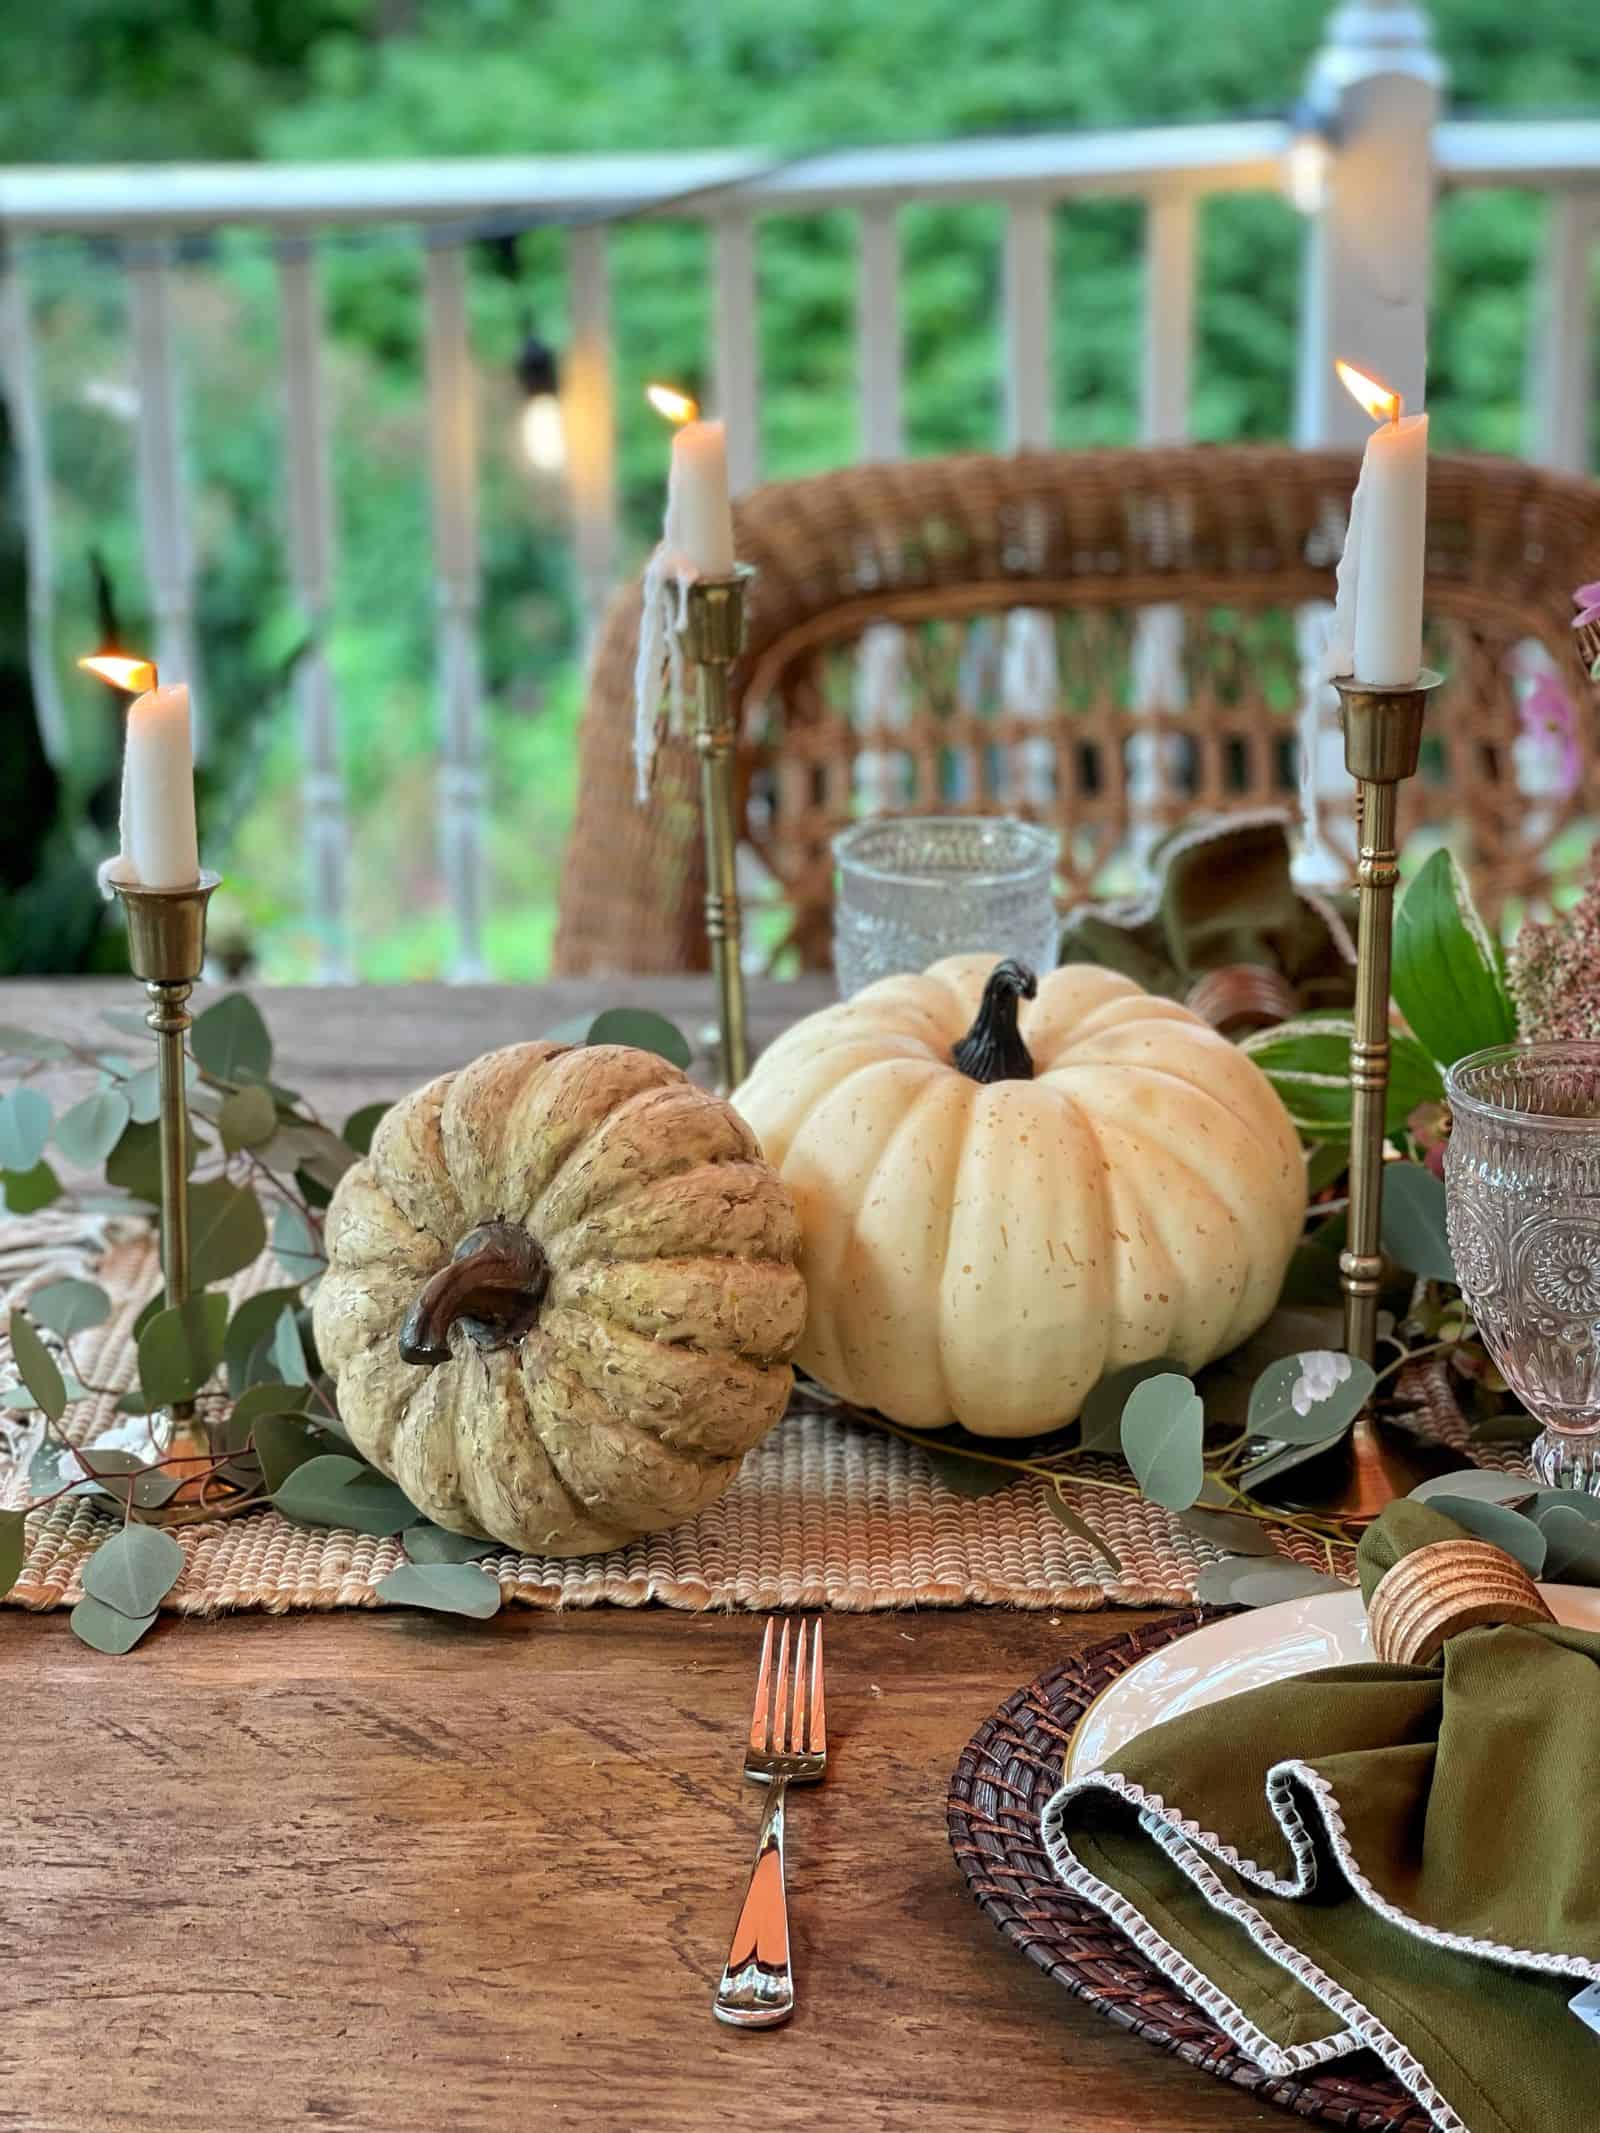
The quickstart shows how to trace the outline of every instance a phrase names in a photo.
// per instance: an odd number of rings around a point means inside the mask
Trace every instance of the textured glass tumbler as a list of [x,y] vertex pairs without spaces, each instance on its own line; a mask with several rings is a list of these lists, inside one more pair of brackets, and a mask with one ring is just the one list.
[[838,873],[834,911],[834,963],[841,998],[887,976],[921,971],[944,956],[977,951],[1018,959],[1041,976],[1056,967],[1060,926],[1052,891],[1058,842],[1055,832],[1007,818],[945,817],[868,820],[837,834],[832,845]]
[[1450,1070],[1446,1084],[1453,1122],[1446,1158],[1447,1222],[1454,1264],[1473,1317],[1504,1378],[1544,1428],[1531,1454],[1544,1485],[1600,1492],[1600,1043],[1569,1042],[1495,1048],[1466,1057]]

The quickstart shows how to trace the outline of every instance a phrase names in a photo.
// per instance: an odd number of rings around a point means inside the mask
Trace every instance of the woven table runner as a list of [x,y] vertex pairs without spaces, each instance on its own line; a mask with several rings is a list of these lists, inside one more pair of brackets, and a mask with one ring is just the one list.
[[[1220,1552],[1134,1492],[1120,1461],[1094,1460],[1086,1471],[1119,1487],[1068,1486],[1070,1505],[1117,1554],[1117,1571],[1055,1517],[1047,1484],[1031,1477],[979,1498],[947,1488],[922,1448],[870,1427],[796,1407],[746,1460],[729,1493],[688,1524],[607,1554],[565,1561],[506,1552],[483,1560],[507,1599],[541,1607],[662,1604],[691,1610],[822,1608],[853,1611],[991,1603],[1038,1610],[1180,1605],[1192,1597],[1196,1577]],[[300,1527],[269,1509],[177,1530],[188,1560],[166,1606],[201,1615],[244,1609],[279,1611],[377,1605],[376,1583],[405,1559],[398,1540]],[[73,1341],[82,1377],[109,1390],[68,1410],[66,1428],[85,1447],[128,1421],[115,1412],[115,1395],[135,1382],[134,1319],[159,1282],[154,1242],[147,1230],[66,1217],[0,1226],[0,1313],[45,1281],[92,1274],[114,1299],[109,1321]],[[79,1566],[108,1531],[107,1514],[82,1497],[62,1500],[30,1518],[26,1559],[9,1601],[35,1610],[73,1605],[80,1596]],[[0,1506],[23,1502],[35,1435],[15,1426],[0,1453]],[[235,1300],[282,1280],[266,1258],[230,1285]],[[1286,1555],[1324,1568],[1321,1548],[1281,1529],[1275,1537]],[[1446,1399],[1441,1420],[1460,1423]]]

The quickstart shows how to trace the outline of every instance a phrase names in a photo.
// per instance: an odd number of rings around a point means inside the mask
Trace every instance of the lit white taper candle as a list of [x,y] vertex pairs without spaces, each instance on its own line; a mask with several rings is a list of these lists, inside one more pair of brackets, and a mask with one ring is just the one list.
[[647,392],[653,406],[675,424],[663,544],[676,565],[704,577],[727,577],[734,568],[733,528],[729,491],[725,424],[700,418],[693,399],[657,384]]
[[127,712],[122,788],[120,853],[102,868],[102,879],[158,888],[191,887],[199,878],[189,692],[185,685],[158,686],[155,669],[150,663],[108,656],[80,661],[82,667],[119,688],[137,692]]
[[1346,388],[1379,424],[1366,445],[1359,482],[1352,500],[1344,553],[1338,569],[1335,610],[1328,636],[1325,671],[1329,679],[1349,677],[1373,687],[1408,687],[1420,673],[1425,550],[1428,415],[1403,416],[1400,396],[1342,362],[1335,365]]

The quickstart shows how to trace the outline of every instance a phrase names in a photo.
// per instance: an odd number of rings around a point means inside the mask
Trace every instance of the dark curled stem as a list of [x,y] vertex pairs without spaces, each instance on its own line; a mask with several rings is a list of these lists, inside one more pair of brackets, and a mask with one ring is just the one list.
[[466,1322],[473,1339],[482,1347],[502,1347],[520,1339],[534,1324],[549,1281],[548,1261],[538,1243],[518,1224],[492,1221],[471,1231],[460,1240],[449,1263],[426,1283],[407,1316],[398,1339],[401,1359],[415,1365],[432,1365],[450,1360],[450,1329],[458,1320]]

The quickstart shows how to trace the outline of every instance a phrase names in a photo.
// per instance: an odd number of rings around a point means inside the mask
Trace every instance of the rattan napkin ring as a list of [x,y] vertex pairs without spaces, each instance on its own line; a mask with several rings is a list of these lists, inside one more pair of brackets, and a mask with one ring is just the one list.
[[1472,1627],[1546,1622],[1555,1620],[1527,1571],[1504,1551],[1480,1540],[1440,1541],[1404,1555],[1385,1573],[1372,1593],[1367,1609],[1373,1647],[1382,1662],[1424,1665],[1436,1656],[1449,1636]]

